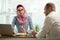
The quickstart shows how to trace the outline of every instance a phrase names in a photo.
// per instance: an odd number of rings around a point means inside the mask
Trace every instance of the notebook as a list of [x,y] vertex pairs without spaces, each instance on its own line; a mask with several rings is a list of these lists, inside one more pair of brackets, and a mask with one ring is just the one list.
[[13,31],[11,24],[0,24],[0,35],[6,35],[13,36],[22,35],[26,35],[26,33],[17,33],[13,34],[14,29]]

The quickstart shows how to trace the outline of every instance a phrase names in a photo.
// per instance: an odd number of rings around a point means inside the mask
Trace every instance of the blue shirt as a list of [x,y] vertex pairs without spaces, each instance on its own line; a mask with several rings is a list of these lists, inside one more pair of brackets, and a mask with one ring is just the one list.
[[[17,21],[17,16],[16,16],[13,18],[12,25],[13,30],[16,24],[16,26],[18,31],[20,34],[22,27],[22,25],[18,23],[20,22]],[[27,31],[29,26],[30,30],[33,30],[33,27],[31,18],[28,16],[27,24],[25,26],[26,31]]]

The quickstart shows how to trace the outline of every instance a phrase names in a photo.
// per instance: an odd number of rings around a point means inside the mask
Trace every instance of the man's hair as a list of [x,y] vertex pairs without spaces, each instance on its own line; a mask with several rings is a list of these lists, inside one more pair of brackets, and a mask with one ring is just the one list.
[[55,8],[55,7],[54,3],[47,3],[45,7],[48,9],[50,6],[54,12]]

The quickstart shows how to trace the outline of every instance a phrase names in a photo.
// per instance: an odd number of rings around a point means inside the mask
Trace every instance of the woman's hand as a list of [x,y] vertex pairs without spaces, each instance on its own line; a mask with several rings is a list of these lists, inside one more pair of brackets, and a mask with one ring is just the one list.
[[22,28],[21,31],[22,33],[26,33],[26,29],[24,28]]

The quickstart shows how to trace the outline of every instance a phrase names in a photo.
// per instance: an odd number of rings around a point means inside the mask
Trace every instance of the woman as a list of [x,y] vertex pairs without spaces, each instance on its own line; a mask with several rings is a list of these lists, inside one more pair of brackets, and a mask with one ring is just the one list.
[[14,17],[14,18],[12,23],[13,29],[15,25],[16,25],[18,32],[21,33],[22,32],[23,33],[27,33],[28,28],[29,26],[30,30],[33,30],[32,26],[33,28],[31,19],[28,15],[27,17],[27,13],[24,7],[22,6],[24,5],[18,5],[16,11],[17,9],[17,14],[16,12],[17,16]]

